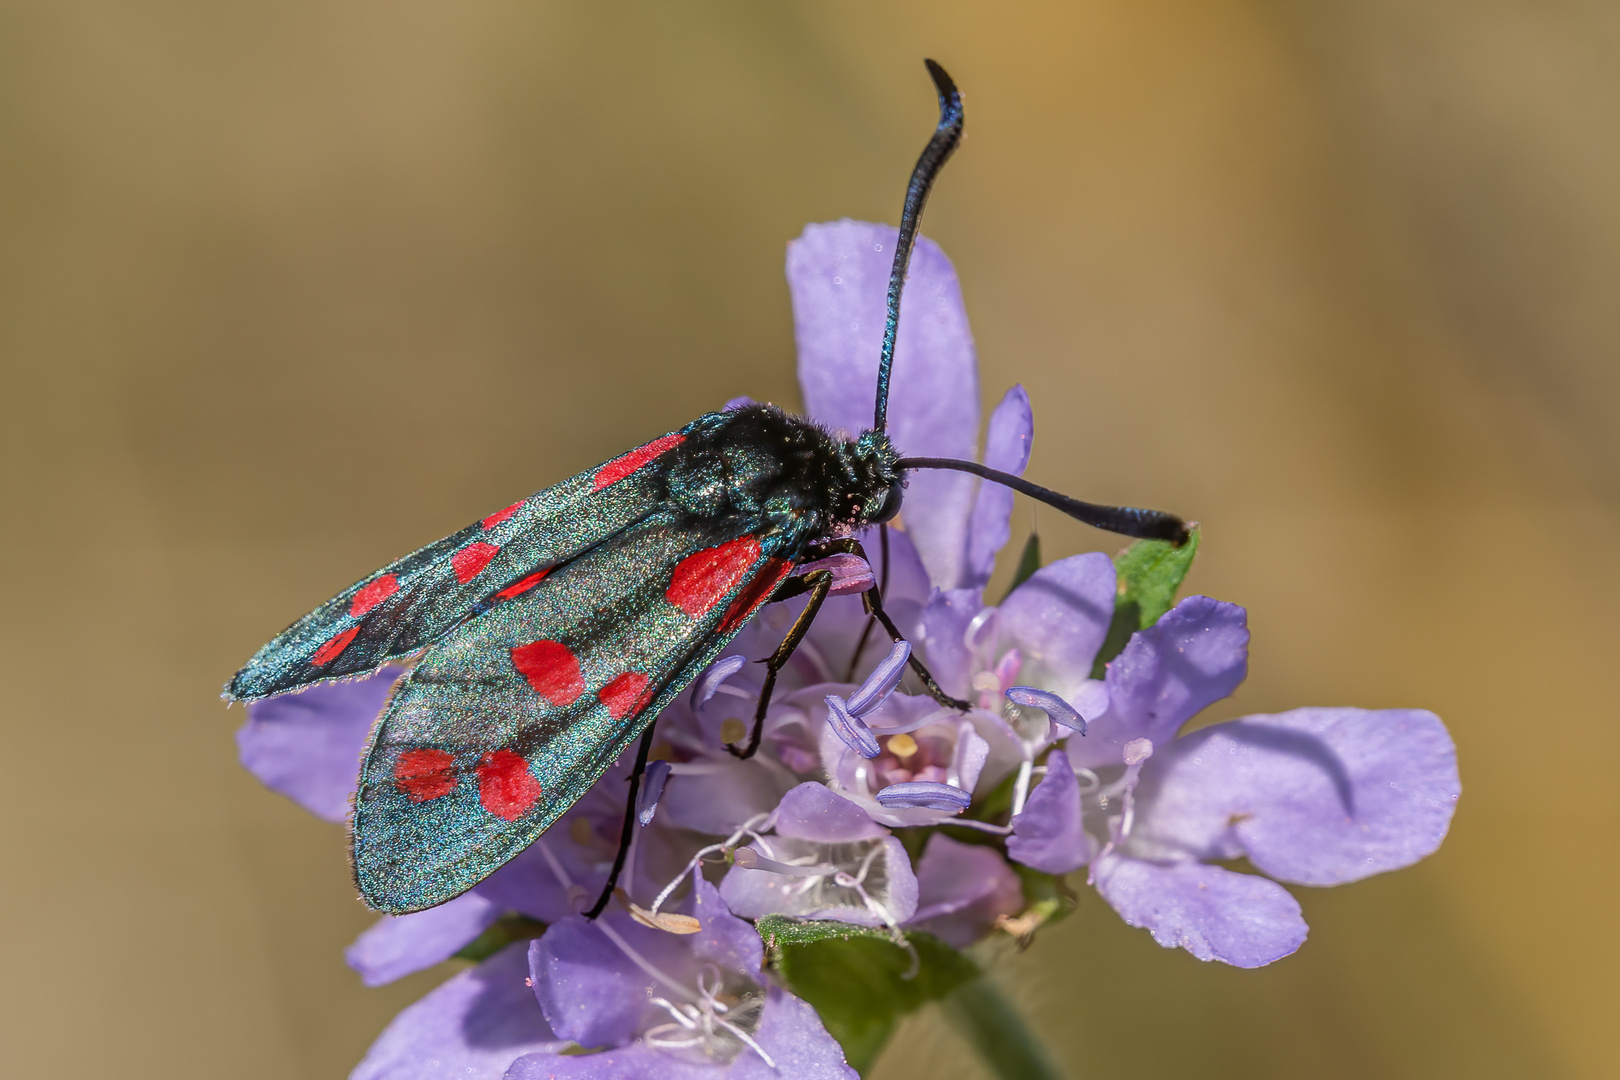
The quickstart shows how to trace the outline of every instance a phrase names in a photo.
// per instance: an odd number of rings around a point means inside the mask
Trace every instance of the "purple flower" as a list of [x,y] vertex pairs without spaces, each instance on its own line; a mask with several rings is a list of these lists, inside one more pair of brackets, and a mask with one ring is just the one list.
[[[703,929],[682,937],[650,929],[615,911],[594,923],[574,915],[561,920],[528,946],[512,945],[473,969],[455,976],[395,1018],[352,1075],[353,1080],[419,1080],[453,1076],[473,1079],[578,1078],[582,1080],[707,1080],[788,1076],[827,1080],[855,1080],[839,1048],[810,1006],[764,980],[761,942],[751,926],[728,913],[713,885],[699,881],[689,908]],[[579,1047],[603,1052],[577,1054]]]
[[1023,893],[1017,876],[994,848],[958,842],[938,832],[929,839],[917,866],[919,892],[918,907],[907,927],[929,932],[956,947],[966,947],[987,935],[1003,916],[1011,916],[1023,908]]
[[[964,806],[946,808],[897,800],[880,801],[879,794],[896,786],[922,782],[949,786],[970,797],[983,785],[991,786],[1010,772],[1019,751],[991,716],[948,710],[927,697],[897,694],[868,716],[879,752],[869,759],[853,752],[838,739],[823,736],[820,749],[823,768],[832,788],[864,809],[873,820],[891,827],[936,825],[957,818]],[[820,707],[804,701],[810,725],[815,723]],[[796,698],[785,705],[788,710],[799,706],[802,699]],[[987,769],[994,751],[998,766]]]
[[350,1080],[500,1080],[515,1060],[527,1054],[561,1051],[571,1045],[553,1032],[527,984],[529,968],[526,946],[513,944],[472,969],[457,974],[402,1011],[377,1038],[362,1061],[350,1075]]
[[1241,857],[1276,881],[1315,886],[1337,885],[1409,865],[1436,850],[1446,833],[1460,790],[1453,743],[1438,718],[1423,710],[1320,708],[1241,718],[1177,738],[1177,733],[1198,711],[1233,692],[1246,673],[1248,635],[1241,607],[1191,596],[1133,639],[1107,671],[1108,707],[1085,738],[1073,737],[1048,757],[1046,776],[1031,794],[1007,847],[1012,858],[1057,874],[1090,862],[1093,884],[1128,923],[1150,929],[1160,945],[1184,947],[1198,957],[1250,968],[1269,963],[1298,949],[1307,933],[1297,901],[1274,880],[1209,864]]
[[790,1076],[818,1080],[854,1080],[856,1075],[812,1008],[764,979],[762,943],[752,926],[730,914],[715,887],[700,879],[695,884],[691,913],[703,926],[699,933],[678,936],[650,929],[615,911],[594,922],[575,915],[554,925],[528,949],[534,997],[552,1030],[575,1045],[604,1051],[581,1056],[561,1055],[549,1048],[517,1058],[505,1076],[510,1080],[698,1080]]
[[816,919],[834,919],[859,925],[896,927],[915,915],[919,886],[902,845],[855,804],[817,783],[804,783],[786,794],[772,817],[773,834],[755,833],[748,856],[739,858],[721,883],[721,894],[732,911],[749,919],[777,913]]

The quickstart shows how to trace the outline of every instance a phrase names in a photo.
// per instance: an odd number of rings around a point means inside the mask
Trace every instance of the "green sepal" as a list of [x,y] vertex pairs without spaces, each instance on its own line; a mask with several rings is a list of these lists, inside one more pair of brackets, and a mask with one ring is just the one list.
[[1008,595],[1035,574],[1042,567],[1041,548],[1039,535],[1032,531],[1025,543],[1016,566],[1012,580],[1007,591]]
[[1107,663],[1122,652],[1133,633],[1151,626],[1173,606],[1178,589],[1189,570],[1200,544],[1200,530],[1193,528],[1188,539],[1180,548],[1161,540],[1139,540],[1115,557],[1118,588],[1113,616],[1104,642],[1094,662],[1091,678],[1104,678]]
[[499,919],[476,938],[454,954],[454,958],[480,962],[514,942],[540,937],[547,928],[547,924],[515,913],[508,913]]
[[889,931],[829,921],[803,921],[775,915],[760,918],[755,926],[766,948],[767,959],[789,990],[815,1008],[829,1032],[840,1042],[850,1065],[862,1073],[871,1067],[902,1016],[945,996],[981,975],[973,960],[929,934],[909,931],[904,936],[916,953],[917,971],[910,979],[905,977],[914,964],[910,952],[896,944]]

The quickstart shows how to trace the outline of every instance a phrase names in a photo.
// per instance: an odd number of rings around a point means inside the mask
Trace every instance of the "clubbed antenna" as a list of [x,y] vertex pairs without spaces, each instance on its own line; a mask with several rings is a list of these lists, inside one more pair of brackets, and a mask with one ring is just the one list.
[[964,121],[961,96],[949,74],[937,63],[929,59],[924,61],[935,84],[939,99],[940,117],[936,131],[918,159],[907,188],[887,294],[887,313],[878,372],[873,430],[886,430],[887,402],[899,321],[901,296],[921,214],[936,176],[960,142]]
[[1027,481],[1020,477],[967,460],[940,458],[915,457],[899,459],[896,464],[899,469],[946,469],[970,473],[1003,485],[1047,504],[1088,525],[1134,538],[1165,540],[1179,547],[1189,539],[1188,526],[1180,517],[1161,511],[1099,505],[1081,501]]

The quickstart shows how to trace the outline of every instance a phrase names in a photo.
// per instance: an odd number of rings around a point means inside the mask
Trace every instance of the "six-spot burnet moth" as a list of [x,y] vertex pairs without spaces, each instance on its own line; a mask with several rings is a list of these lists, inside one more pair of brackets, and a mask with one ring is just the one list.
[[[872,428],[851,439],[769,405],[749,405],[711,414],[491,515],[378,571],[306,615],[260,650],[224,689],[227,699],[249,701],[372,672],[392,659],[419,658],[393,691],[364,754],[352,822],[352,862],[361,897],[376,910],[402,914],[446,902],[474,886],[524,849],[578,800],[639,735],[618,862],[591,915],[602,910],[622,866],[656,715],[704,669],[763,604],[808,594],[808,603],[767,666],[751,736],[731,751],[746,758],[756,750],[778,670],[787,662],[834,584],[830,571],[802,566],[834,554],[861,554],[858,532],[896,516],[910,469],[956,469],[1010,486],[1086,523],[1130,536],[1184,541],[1186,526],[1172,514],[1083,503],[968,460],[903,457],[886,436],[887,399],[905,276],[920,216],[934,178],[961,139],[962,98],[942,67],[926,62],[939,96],[940,120],[909,181],[890,275]],[[899,640],[875,585],[863,593],[870,618]],[[942,693],[915,657],[911,665],[927,691],[949,706],[968,708]]]

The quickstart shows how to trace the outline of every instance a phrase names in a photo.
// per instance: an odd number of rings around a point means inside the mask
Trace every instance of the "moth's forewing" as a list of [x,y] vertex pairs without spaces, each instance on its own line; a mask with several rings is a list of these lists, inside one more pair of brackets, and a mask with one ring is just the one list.
[[708,665],[793,566],[760,550],[757,520],[732,516],[685,522],[666,509],[623,531],[554,571],[528,591],[452,631],[434,645],[396,690],[366,751],[353,824],[353,865],[362,896],[375,909],[398,913],[425,909],[461,894],[525,848],[588,789],[669,701]]
[[645,517],[662,503],[664,452],[684,441],[683,429],[557,484],[411,554],[365,578],[305,616],[258,651],[224,690],[231,700],[252,700],[301,688],[317,682],[368,673],[389,660],[415,653],[490,603],[521,594],[534,575],[567,560]]

